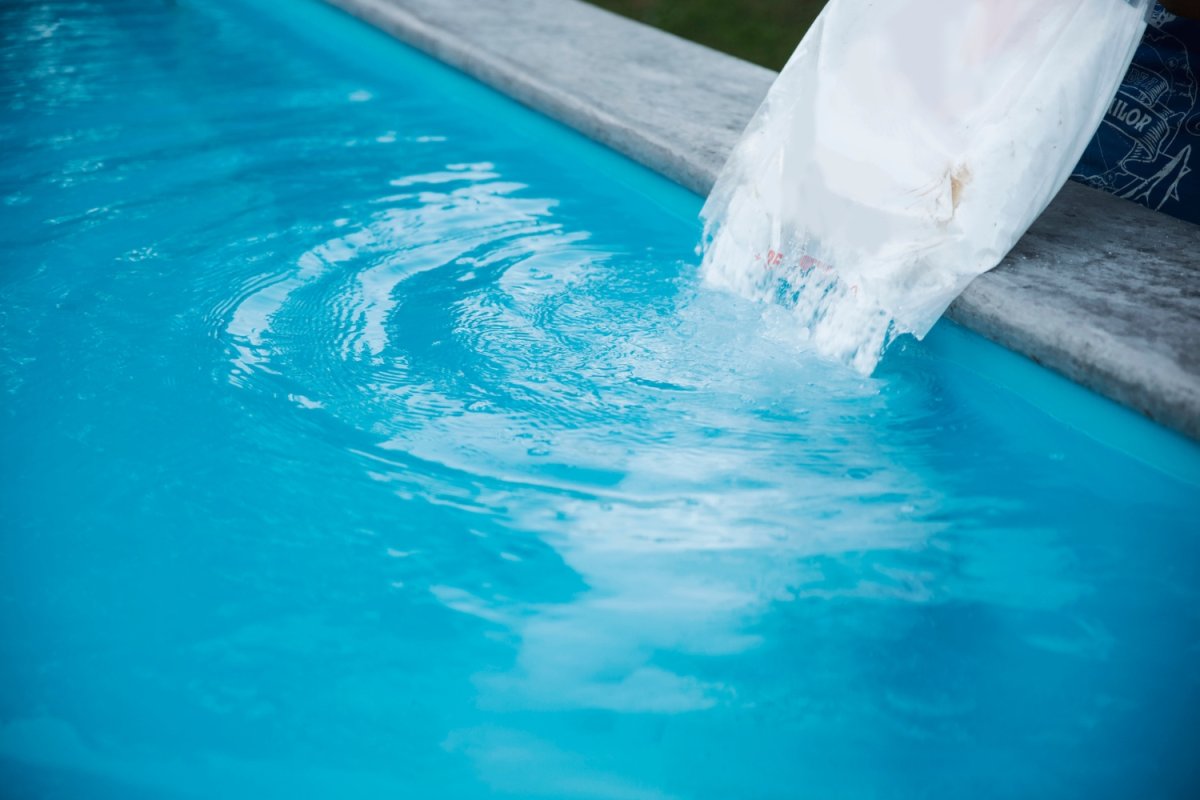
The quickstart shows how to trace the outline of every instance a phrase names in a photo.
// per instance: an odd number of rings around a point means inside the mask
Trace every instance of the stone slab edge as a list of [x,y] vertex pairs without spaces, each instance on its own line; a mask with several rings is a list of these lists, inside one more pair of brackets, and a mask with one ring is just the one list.
[[[325,0],[409,44],[647,166],[702,196],[707,194],[738,137],[775,77],[773,72],[574,0]],[[947,312],[953,320],[1193,439],[1200,439],[1200,229],[1073,183],[1068,185],[1000,266],[975,280]]]

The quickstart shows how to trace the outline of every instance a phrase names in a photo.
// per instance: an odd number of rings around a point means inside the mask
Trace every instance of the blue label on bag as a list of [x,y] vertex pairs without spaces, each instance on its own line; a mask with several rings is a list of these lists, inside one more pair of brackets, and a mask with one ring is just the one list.
[[1200,179],[1194,159],[1200,156],[1200,84],[1196,71],[1200,66],[1200,22],[1176,17],[1158,7],[1151,13],[1150,24],[1122,84],[1072,177],[1083,183],[1192,222],[1200,223]]

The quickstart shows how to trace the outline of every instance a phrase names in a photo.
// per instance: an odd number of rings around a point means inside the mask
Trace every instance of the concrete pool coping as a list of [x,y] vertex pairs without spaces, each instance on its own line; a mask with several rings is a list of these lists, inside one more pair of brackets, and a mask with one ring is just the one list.
[[[326,0],[417,48],[651,168],[700,195],[706,195],[742,131],[770,87],[776,73],[575,0]],[[1200,439],[1200,228],[1070,182],[999,267],[976,279],[946,313],[958,323],[1194,439]]]

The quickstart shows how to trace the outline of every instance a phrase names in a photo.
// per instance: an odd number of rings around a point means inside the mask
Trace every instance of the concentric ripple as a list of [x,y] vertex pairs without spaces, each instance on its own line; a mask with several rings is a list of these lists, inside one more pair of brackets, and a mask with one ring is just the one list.
[[[335,222],[338,234],[299,255],[294,268],[253,284],[249,293],[215,313],[231,351],[230,381],[241,388],[286,395],[300,410],[319,409],[383,452],[451,469],[452,481],[507,491],[531,489],[524,506],[550,502],[538,490],[640,506],[652,515],[639,523],[674,527],[672,504],[691,505],[720,486],[707,512],[714,530],[724,530],[752,511],[763,529],[789,530],[798,504],[811,503],[856,530],[876,515],[890,526],[912,515],[915,499],[929,493],[903,466],[891,470],[868,421],[883,409],[878,386],[807,358],[786,340],[772,339],[757,310],[747,307],[730,316],[727,299],[700,291],[691,264],[612,246],[556,217],[557,200],[535,197],[528,186],[505,178],[492,163],[449,163],[439,170],[389,179],[388,185],[406,190],[370,201],[364,223]],[[885,476],[865,485],[844,480],[847,470],[860,463]],[[873,493],[895,499],[879,509],[850,501]],[[779,446],[795,448],[781,460]]]
[[[1167,796],[1192,786],[1200,690],[1192,666],[1200,627],[1197,450],[951,327],[893,350],[872,379],[812,357],[789,316],[706,288],[697,275],[700,200],[311,0],[144,3],[131,0],[25,0],[0,6],[0,248],[0,441],[4,530],[0,560],[0,784],[31,797],[940,797],[1003,796]],[[1131,446],[1144,460],[1098,442],[1096,435]],[[1090,417],[1089,436],[1066,424]]]

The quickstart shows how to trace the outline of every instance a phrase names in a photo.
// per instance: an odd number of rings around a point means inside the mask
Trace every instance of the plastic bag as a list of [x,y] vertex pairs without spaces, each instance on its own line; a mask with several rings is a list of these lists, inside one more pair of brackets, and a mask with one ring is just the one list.
[[786,65],[724,168],[702,212],[706,225],[703,273],[708,281],[754,298],[788,305],[815,349],[869,374],[891,338],[906,331],[922,338],[971,279],[997,265],[1065,183],[1109,106],[1144,31],[1148,0],[831,0]]

